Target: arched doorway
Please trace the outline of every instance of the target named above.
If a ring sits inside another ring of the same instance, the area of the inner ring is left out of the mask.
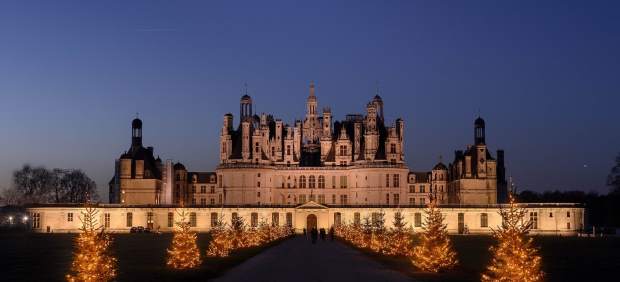
[[[317,228],[317,219],[316,215],[312,214],[311,214],[307,216],[307,220],[306,229],[309,231],[313,229],[313,228]]]

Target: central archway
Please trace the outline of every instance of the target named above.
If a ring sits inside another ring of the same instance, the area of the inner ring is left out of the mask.
[[[313,229],[313,228],[317,228],[317,219],[316,215],[312,214],[310,214],[307,216],[307,220],[306,229],[309,231]]]

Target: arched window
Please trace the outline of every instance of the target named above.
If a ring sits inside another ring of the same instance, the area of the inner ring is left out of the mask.
[[[322,188],[321,189],[325,188],[325,177],[321,175],[321,176],[318,177],[318,188]]]
[[[306,188],[306,177],[302,175],[299,180],[300,186],[298,187],[302,188]]]
[[[315,176],[309,176],[309,180],[308,183],[309,188],[315,188],[316,181],[315,180]]]

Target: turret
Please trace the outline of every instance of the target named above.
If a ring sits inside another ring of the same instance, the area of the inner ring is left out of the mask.
[[[142,122],[139,118],[135,118],[132,122],[132,150],[136,150],[140,148],[142,145]]]
[[[475,121],[475,144],[477,145],[481,144],[485,144],[485,121],[480,117],[478,117]]]

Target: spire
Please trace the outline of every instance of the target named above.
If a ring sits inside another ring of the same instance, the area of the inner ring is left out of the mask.
[[[315,86],[314,81],[311,81],[310,84],[309,89],[310,87],[309,92],[310,90],[309,96],[311,97],[315,97]]]

